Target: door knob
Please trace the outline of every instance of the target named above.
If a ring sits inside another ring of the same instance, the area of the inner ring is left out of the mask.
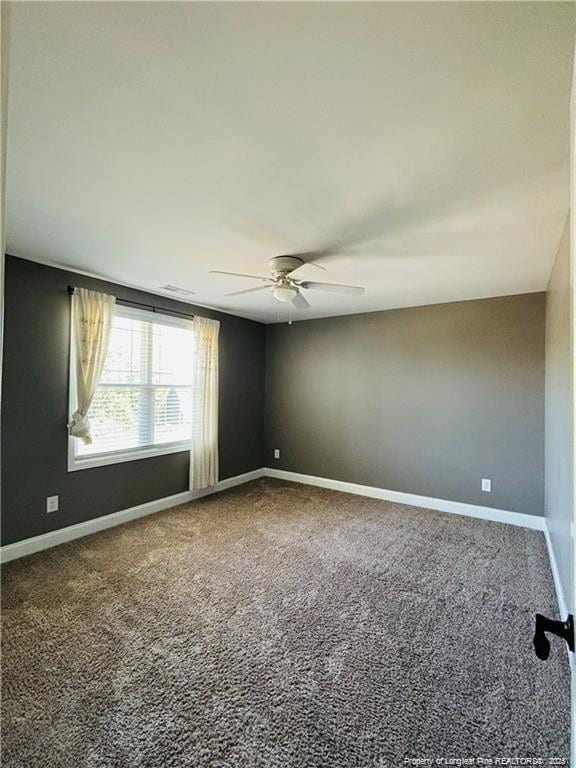
[[[569,615],[565,622],[550,619],[540,614],[535,614],[535,632],[533,642],[536,655],[542,660],[546,660],[550,652],[550,642],[546,633],[554,634],[564,639],[568,645],[570,651],[574,652],[574,623],[573,616]]]

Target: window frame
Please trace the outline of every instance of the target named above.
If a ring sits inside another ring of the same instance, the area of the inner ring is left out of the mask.
[[[78,439],[68,435],[68,472],[80,471],[86,469],[177,453],[188,452],[191,448],[191,440],[181,441],[101,453],[91,456],[78,457],[75,450]],[[161,311],[142,309],[116,303],[114,310],[114,316],[120,316],[156,324],[166,325],[193,330],[193,319],[186,318],[165,313]],[[69,386],[68,399],[69,413],[73,413],[76,408],[75,355],[72,332],[72,319],[71,317],[70,334],[70,355]]]

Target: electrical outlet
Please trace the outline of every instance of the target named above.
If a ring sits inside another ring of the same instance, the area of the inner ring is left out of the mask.
[[[59,507],[59,499],[58,495],[54,495],[56,496],[51,496],[46,498],[46,513],[50,513],[58,511]]]
[[[491,492],[491,480],[489,479],[482,479],[481,483],[481,487],[483,492]]]
[[[278,449],[274,449],[274,457],[275,459],[279,459],[280,457],[280,450]]]

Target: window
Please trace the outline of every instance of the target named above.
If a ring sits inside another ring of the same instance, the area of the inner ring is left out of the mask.
[[[70,437],[69,469],[73,470],[166,453],[188,450],[190,446],[193,416],[193,334],[191,321],[166,315],[128,308],[117,305],[105,367],[89,411],[93,444],[85,445],[79,440]],[[75,393],[75,386],[71,386],[71,395]]]

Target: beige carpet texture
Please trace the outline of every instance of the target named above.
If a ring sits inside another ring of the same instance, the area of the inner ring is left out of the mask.
[[[6,768],[375,768],[407,765],[406,758],[535,757],[569,759],[569,672],[566,650],[555,640],[548,662],[538,661],[531,646],[534,612],[558,615],[543,533],[295,484],[264,479],[7,564],[3,569],[2,614],[2,765]]]

